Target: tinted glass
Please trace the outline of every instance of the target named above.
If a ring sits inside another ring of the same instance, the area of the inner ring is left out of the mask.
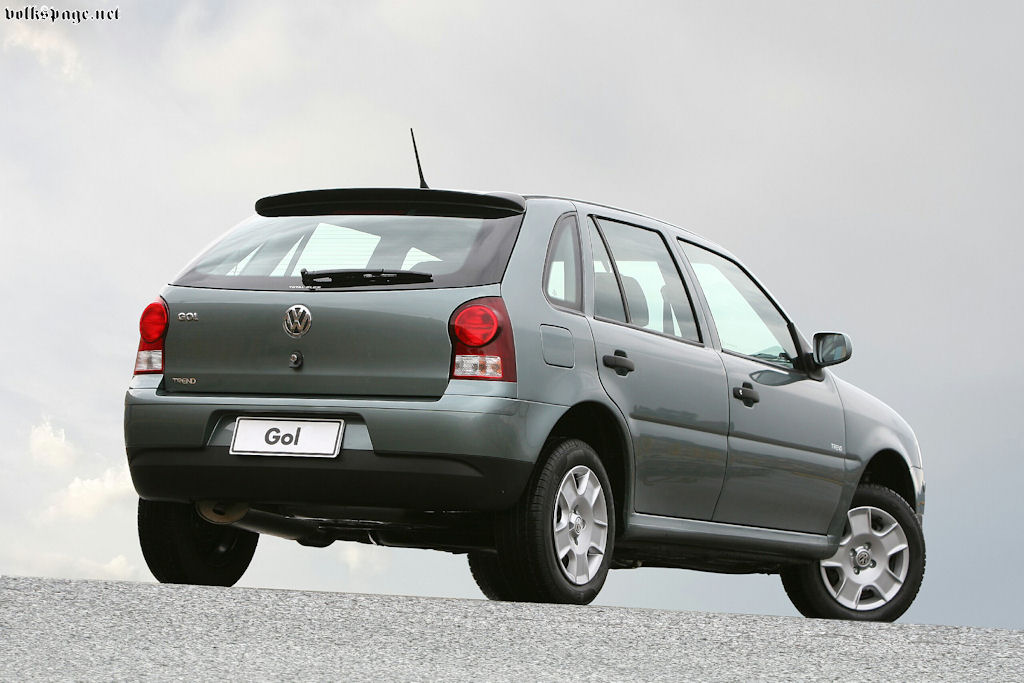
[[[592,263],[595,275],[595,305],[594,316],[625,323],[626,317],[624,306],[614,271],[604,243],[593,222],[589,222],[589,228],[593,254]]]
[[[256,216],[241,223],[196,259],[175,280],[175,285],[233,289],[274,290],[303,289],[300,271],[359,269],[412,270],[432,274],[433,282],[386,286],[388,289],[458,287],[495,283],[501,280],[523,216],[493,219],[421,216],[342,215],[268,218]],[[376,289],[382,285],[370,285],[359,289]]]
[[[549,299],[562,305],[577,309],[581,308],[581,272],[579,258],[579,242],[577,222],[575,216],[570,215],[564,217],[557,222],[552,234],[545,270],[544,283],[546,293]]]
[[[683,249],[691,264],[706,298],[719,335],[723,350],[731,351],[792,368],[797,353],[784,317],[756,283],[734,263],[712,252],[680,240]]]
[[[677,268],[662,237],[655,231],[607,220],[599,221],[619,274],[626,300],[630,323],[646,329],[692,341],[700,340],[691,302]]]

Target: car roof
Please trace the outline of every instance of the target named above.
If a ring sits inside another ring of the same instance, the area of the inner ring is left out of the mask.
[[[266,216],[299,215],[316,215],[334,212],[339,206],[358,207],[362,210],[371,210],[376,207],[398,203],[424,211],[439,211],[454,215],[453,210],[478,217],[512,215],[524,212],[528,200],[548,200],[563,201],[612,213],[606,217],[625,221],[637,218],[680,233],[688,240],[735,260],[735,256],[717,244],[690,230],[641,213],[601,203],[551,195],[489,192],[426,188],[344,188],[300,191],[265,197],[256,202],[256,213]]]
[[[601,203],[559,196],[536,194],[520,195],[526,200],[556,200],[570,202],[576,205],[606,210],[614,213],[621,214],[623,219],[627,222],[629,217],[634,217],[680,233],[690,241],[703,247],[709,248],[733,260],[738,260],[736,256],[720,245],[691,230],[649,215],[614,206]],[[617,218],[613,214],[607,218]]]

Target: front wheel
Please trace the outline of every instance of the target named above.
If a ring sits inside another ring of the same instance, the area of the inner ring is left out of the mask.
[[[232,586],[242,577],[254,555],[259,534],[229,526],[213,524],[201,518],[193,506],[189,504],[140,500],[138,510],[138,529],[141,548],[147,564],[155,578],[162,583],[172,583],[221,586]]]
[[[873,621],[894,621],[908,609],[919,591],[923,578],[926,558],[923,534],[919,521],[905,500],[890,489],[876,485],[862,485],[855,494],[838,549],[833,556],[823,560],[793,567],[782,571],[782,582],[795,607],[806,617]]]
[[[549,446],[546,460],[532,478],[529,487],[519,502],[498,525],[498,557],[512,580],[512,592],[517,600],[577,604],[588,604],[597,596],[606,579],[614,547],[615,529],[615,512],[611,486],[601,460],[590,445],[578,439],[567,439]]]

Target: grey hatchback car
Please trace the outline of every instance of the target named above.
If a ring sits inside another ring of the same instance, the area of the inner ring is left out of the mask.
[[[848,336],[826,331],[808,342],[769,293],[732,254],[693,233],[635,213],[570,199],[421,189],[342,189],[299,192],[260,199],[256,212],[197,257],[142,314],[136,367],[125,401],[125,446],[138,501],[140,546],[153,575],[162,582],[233,585],[248,568],[261,533],[320,547],[346,541],[464,553],[480,590],[490,599],[586,604],[597,596],[610,570],[655,565],[731,573],[777,573],[797,610],[810,617],[892,621],[911,606],[926,568],[922,521],[925,489],[919,445],[910,427],[892,409],[827,370],[852,355]]]

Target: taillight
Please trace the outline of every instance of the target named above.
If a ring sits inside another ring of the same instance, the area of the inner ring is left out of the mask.
[[[149,304],[143,312],[139,322],[140,338],[135,367],[134,374],[163,373],[163,360],[164,340],[168,326],[168,315],[166,305],[162,299]]]
[[[457,339],[469,347],[480,347],[492,341],[499,331],[499,325],[497,315],[494,310],[483,304],[473,304],[463,308],[456,314],[452,323],[452,329]]]
[[[505,381],[516,381],[516,370],[513,334],[504,302],[500,297],[487,297],[464,302],[452,315],[449,324],[453,347],[453,357],[450,377],[454,379],[475,379]]]

